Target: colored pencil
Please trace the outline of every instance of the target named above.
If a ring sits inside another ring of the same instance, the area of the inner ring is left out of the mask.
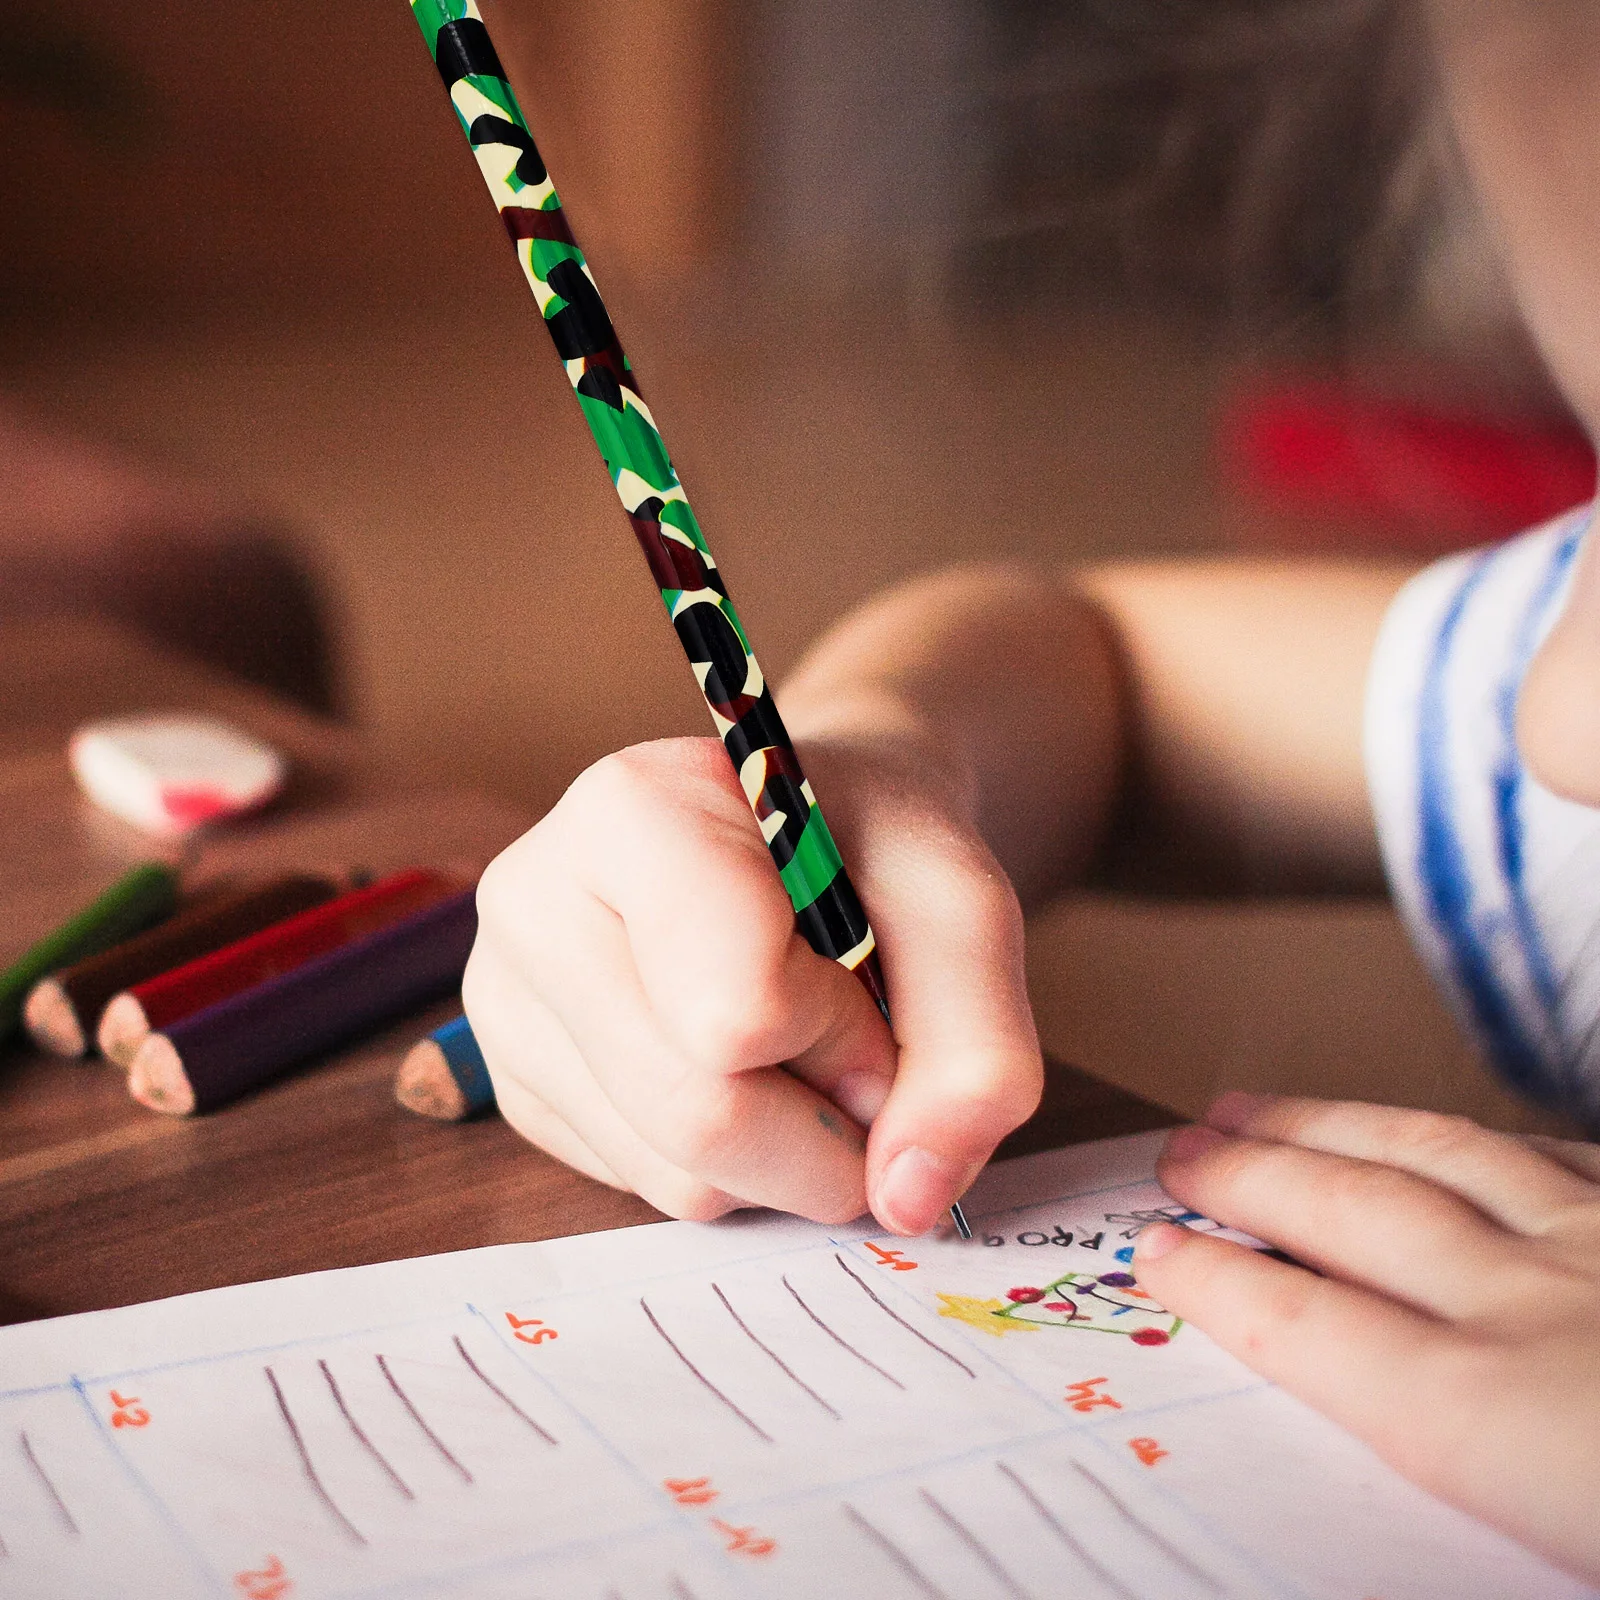
[[[33,946],[0,975],[0,1044],[5,1041],[18,1025],[25,998],[37,982],[49,974],[110,947],[171,914],[177,903],[179,879],[176,870],[162,863],[150,863],[136,867],[117,880],[92,903]]]
[[[424,1116],[445,1121],[462,1121],[495,1105],[495,1095],[485,1062],[465,1015],[444,1024],[414,1046],[403,1061],[396,1078],[395,1095],[401,1105]]]
[[[313,1057],[372,1030],[400,1014],[459,987],[477,928],[474,890],[465,890],[434,902],[396,922],[192,1014],[147,1037],[133,1060],[128,1088],[135,1099],[154,1110],[180,1115],[214,1109]]]
[[[889,1012],[870,925],[821,813],[743,627],[566,216],[475,0],[408,0],[605,464],[793,905],[799,928],[813,949],[856,973],[888,1020]],[[971,1234],[958,1206],[951,1213],[964,1238]]]
[[[148,1034],[386,926],[457,889],[459,884],[436,872],[413,868],[336,898],[138,984],[111,999],[100,1022],[98,1043],[104,1055],[127,1068]]]
[[[291,874],[245,888],[224,886],[195,900],[163,923],[42,980],[29,992],[23,1018],[37,1045],[51,1053],[70,1058],[84,1056],[93,1040],[94,1030],[108,1002],[120,992],[336,897],[340,889],[331,877]]]

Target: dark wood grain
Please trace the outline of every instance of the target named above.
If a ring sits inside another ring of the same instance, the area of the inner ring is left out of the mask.
[[[65,1063],[16,1048],[0,1056],[0,1320],[11,1321],[94,1309],[291,1273],[657,1221],[646,1203],[587,1180],[526,1145],[498,1118],[448,1125],[408,1114],[392,1101],[392,1077],[406,1048],[451,1011],[444,1005],[207,1117],[180,1120],[151,1114],[129,1101],[120,1075],[102,1063]],[[473,794],[407,794],[400,779],[368,763],[349,734],[172,660],[98,622],[63,619],[49,630],[0,630],[0,683],[25,679],[34,698],[24,715],[8,700],[0,716],[0,962],[24,946],[150,846],[130,830],[99,817],[76,797],[63,756],[66,733],[83,717],[140,706],[214,709],[285,745],[312,777],[294,804],[208,843],[193,860],[197,877],[232,871],[369,865],[375,871],[414,862],[474,873],[528,824],[517,810]],[[1162,1125],[1171,1114],[1068,1067],[1052,1066],[1041,1112],[1006,1145],[1006,1154]]]

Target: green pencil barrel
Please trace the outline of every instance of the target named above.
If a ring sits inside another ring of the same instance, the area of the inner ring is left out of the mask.
[[[790,898],[801,930],[814,949],[857,973],[882,1009],[885,1005],[872,931],[798,761],[750,643],[565,214],[474,0],[411,0],[412,8],[608,471]]]
[[[34,985],[51,973],[107,949],[171,914],[177,903],[179,880],[175,869],[155,863],[135,867],[104,892],[95,901],[26,951],[14,964],[0,974],[0,1043],[15,1030],[27,995]]]

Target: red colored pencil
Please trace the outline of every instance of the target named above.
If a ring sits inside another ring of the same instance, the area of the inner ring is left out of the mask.
[[[341,887],[327,876],[292,873],[251,887],[223,886],[195,898],[164,923],[42,980],[29,995],[23,1016],[31,1036],[42,1049],[67,1058],[85,1055],[107,1003],[121,992],[335,898]]]
[[[389,925],[198,1011],[147,1037],[134,1058],[127,1085],[134,1098],[154,1110],[179,1115],[214,1109],[302,1062],[372,1030],[400,1014],[459,987],[476,932],[475,891],[465,890],[445,897]]]
[[[126,1069],[148,1034],[385,927],[459,889],[459,883],[440,873],[423,869],[409,869],[337,898],[132,987],[109,1002],[102,1017],[98,1037],[101,1051]]]

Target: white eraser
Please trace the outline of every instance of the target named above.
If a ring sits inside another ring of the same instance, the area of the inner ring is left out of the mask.
[[[102,720],[82,726],[71,738],[69,756],[73,772],[84,792],[101,808],[145,831],[178,836],[204,824],[245,813],[265,803],[282,789],[288,764],[275,748],[219,719],[200,715],[150,714]]]

